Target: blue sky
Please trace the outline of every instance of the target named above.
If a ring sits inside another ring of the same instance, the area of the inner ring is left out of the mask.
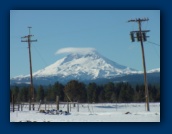
[[[148,39],[149,42],[144,42],[146,64],[147,70],[161,67],[160,66],[160,44],[160,10],[11,10],[10,13],[10,77],[29,74],[29,67],[28,44],[21,42],[21,37],[28,35],[29,31],[27,27],[32,26],[31,33],[35,36],[31,39],[37,39],[38,41],[31,44],[32,58],[33,72],[43,68],[53,63],[66,55],[67,54],[62,54],[54,55],[59,49],[68,47],[85,48],[94,48],[100,53],[104,56],[120,64],[139,70],[143,70],[141,52],[140,42],[131,43],[129,33],[133,30],[138,30],[138,24],[134,22],[126,23],[130,19],[141,18],[148,17],[150,21],[142,23],[142,30],[151,30],[148,34],[149,38]],[[159,44],[157,45],[151,43],[153,43]]]

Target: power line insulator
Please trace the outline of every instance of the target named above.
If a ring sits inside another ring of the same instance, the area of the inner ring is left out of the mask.
[[[134,42],[135,41],[134,34],[133,32],[130,32],[130,37],[132,42]]]
[[[140,34],[140,32],[138,32],[136,33],[137,41],[141,41]]]
[[[143,32],[142,35],[143,41],[147,41],[147,37],[145,32]]]

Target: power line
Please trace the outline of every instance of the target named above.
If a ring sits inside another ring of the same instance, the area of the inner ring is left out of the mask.
[[[147,41],[149,43],[153,44],[157,46],[161,46],[158,44],[153,42]]]
[[[44,58],[43,57],[35,46],[33,46],[34,48],[37,52],[40,57],[46,66],[48,65]]]
[[[159,45],[157,45],[155,46],[154,44],[152,45],[151,46],[159,59],[160,55],[158,51],[157,52],[157,47],[155,47]]]

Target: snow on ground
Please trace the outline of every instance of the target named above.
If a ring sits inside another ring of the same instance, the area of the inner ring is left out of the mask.
[[[54,115],[50,114],[40,113],[37,109],[39,108],[37,107],[36,106],[35,111],[29,111],[27,106],[21,111],[10,112],[10,122],[29,122],[27,121],[36,122],[160,122],[160,103],[150,103],[150,110],[148,113],[145,109],[145,103],[103,103],[95,104],[97,103],[93,104],[80,104],[79,107],[79,113],[77,110],[77,106],[73,108],[73,103],[71,106],[71,110],[69,115],[58,115],[54,114]],[[67,111],[67,106],[63,104],[60,104],[60,110]],[[46,108],[47,109],[51,110],[56,108],[56,105],[47,105]],[[45,105],[41,105],[41,109],[45,109]]]

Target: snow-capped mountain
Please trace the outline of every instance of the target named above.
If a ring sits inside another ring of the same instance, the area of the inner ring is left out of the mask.
[[[70,79],[87,80],[91,80],[99,78],[110,78],[127,74],[136,73],[137,71],[128,67],[121,65],[106,58],[97,52],[95,51],[90,51],[86,53],[72,53],[63,58],[48,66],[43,69],[39,70],[38,71],[33,73],[33,78],[37,79],[42,78],[46,79],[47,78],[53,77],[57,77],[61,79]],[[15,80],[22,81],[23,79],[28,80],[29,80],[29,75],[25,75],[27,76],[19,76],[11,79],[11,80]]]
[[[51,84],[57,81],[65,83],[66,82],[73,79],[82,81],[86,81],[100,79],[109,79],[123,76],[131,74],[136,74],[141,73],[141,72],[131,68],[121,65],[106,58],[94,50],[86,52],[83,53],[79,53],[75,52],[71,53],[65,57],[46,67],[45,68],[33,73],[33,77],[34,83],[40,84],[45,83],[43,84],[47,83]],[[18,76],[14,78],[11,78],[10,83],[28,83],[30,80],[30,75],[25,75],[27,76]]]
[[[45,68],[34,73],[33,74],[34,77],[40,77],[55,76],[59,76],[63,78],[71,76],[72,77],[79,79],[90,79],[103,78],[107,78],[116,76],[121,75],[128,74],[136,72],[136,70],[129,68],[125,66],[120,65],[100,55],[99,53],[95,52],[90,52],[86,54],[80,54],[76,53],[70,54],[67,56],[59,60],[53,64]]]

